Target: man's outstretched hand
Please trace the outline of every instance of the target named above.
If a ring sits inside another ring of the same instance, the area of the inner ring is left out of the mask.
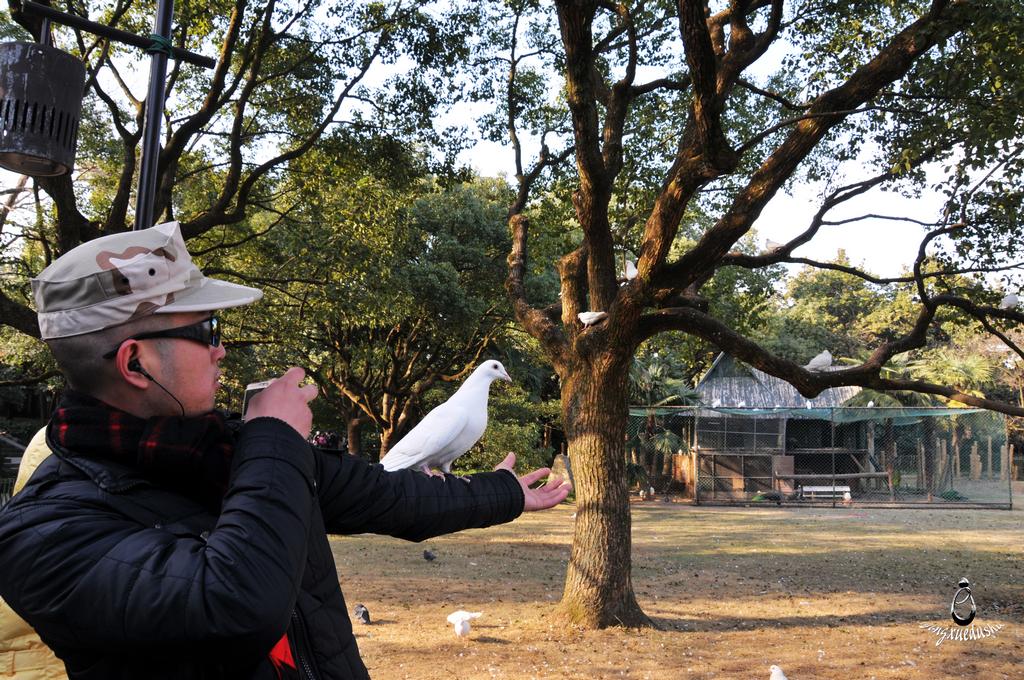
[[[550,474],[550,468],[542,468],[517,477],[525,496],[524,512],[546,509],[552,507],[565,500],[571,490],[571,484],[560,478],[556,478],[537,488],[531,488],[531,485]],[[515,473],[514,466],[516,459],[515,454],[510,452],[503,461],[496,466],[494,470],[505,469]]]

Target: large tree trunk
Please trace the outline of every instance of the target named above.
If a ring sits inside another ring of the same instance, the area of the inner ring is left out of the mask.
[[[563,376],[561,402],[575,484],[577,513],[571,552],[562,603],[563,610],[572,621],[591,628],[615,625],[640,626],[652,624],[636,602],[631,581],[631,521],[625,469],[625,441],[627,417],[627,360],[601,361],[591,364],[577,363]]]
[[[362,431],[362,427],[369,422],[369,419],[364,417],[354,417],[347,420],[347,431],[346,435],[348,452],[353,455],[358,456],[362,456],[362,444],[361,439]]]
[[[382,427],[380,433],[380,456],[382,459],[390,449],[401,439],[401,435],[398,434],[395,428],[391,427]]]

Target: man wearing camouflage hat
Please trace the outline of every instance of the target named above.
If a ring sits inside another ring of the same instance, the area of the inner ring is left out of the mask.
[[[528,487],[548,473],[544,468],[517,479],[512,454],[494,471],[465,478],[428,476],[408,470],[392,473],[355,457],[322,455],[305,443],[313,421],[308,405],[317,392],[294,367],[251,400],[243,423],[212,410],[224,351],[216,310],[247,304],[260,298],[259,290],[205,277],[191,261],[176,223],[97,239],[66,253],[32,281],[40,328],[70,386],[46,429],[52,453],[0,514],[0,593],[65,663],[70,678],[368,678],[357,649],[326,534],[376,532],[412,540],[510,521],[523,511],[549,508],[565,498],[569,488],[557,481],[535,490]]]

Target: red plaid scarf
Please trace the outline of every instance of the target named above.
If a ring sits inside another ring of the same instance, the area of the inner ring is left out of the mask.
[[[48,426],[47,439],[77,456],[114,461],[139,470],[144,477],[158,485],[197,499],[212,510],[219,511],[228,484],[234,438],[223,414],[216,411],[197,417],[166,416],[146,419],[138,418],[82,393],[68,392],[62,399]]]

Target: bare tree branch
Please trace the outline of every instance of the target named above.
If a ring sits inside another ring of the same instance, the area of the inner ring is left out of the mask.
[[[869,359],[861,365],[841,370],[820,372],[809,370],[795,363],[773,355],[757,343],[747,339],[718,320],[692,308],[674,308],[654,312],[641,319],[640,327],[642,338],[667,330],[683,330],[706,340],[733,356],[758,369],[789,382],[805,397],[812,398],[828,388],[842,386],[858,386],[881,390],[907,390],[938,395],[969,405],[993,410],[1012,415],[1024,415],[1024,407],[972,395],[961,389],[914,380],[890,379],[880,377],[884,365],[892,356],[924,345],[924,337],[934,313],[924,308],[912,331],[898,340],[884,344],[875,350]]]
[[[852,75],[846,82],[817,98],[808,111],[813,117],[800,121],[787,138],[759,167],[744,190],[740,192],[729,209],[695,246],[673,263],[664,266],[657,276],[656,286],[671,285],[684,288],[692,282],[702,279],[748,230],[763,208],[797,167],[829,131],[845,118],[841,113],[817,118],[818,113],[854,110],[874,96],[883,87],[904,76],[918,57],[951,32],[966,15],[967,9],[958,6],[941,16],[932,13],[914,22],[898,34],[872,59]]]

